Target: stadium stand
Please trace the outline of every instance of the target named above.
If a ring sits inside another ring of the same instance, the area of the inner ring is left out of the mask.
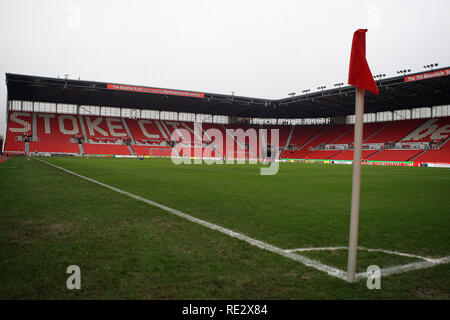
[[[376,122],[372,123],[368,123],[364,124],[363,133],[363,141],[365,140],[379,130],[383,128],[386,124],[386,122]],[[353,128],[341,137],[334,141],[333,144],[348,144],[353,143],[354,136],[354,132]]]
[[[428,142],[434,140],[436,141],[445,140],[450,132],[450,117],[444,117],[442,118],[438,118],[430,119],[426,121],[421,125],[416,128],[405,137],[402,140],[402,142]]]
[[[417,155],[423,152],[423,150],[383,150],[368,158],[372,161],[408,161]]]
[[[93,154],[114,155],[131,155],[130,151],[129,150],[126,145],[112,144],[94,144],[85,143],[83,146],[86,154]]]
[[[294,158],[292,157],[313,159],[310,154],[314,148],[324,144],[331,143],[353,130],[353,125],[336,125],[334,126],[328,125],[322,126],[312,126],[310,129],[309,126],[302,126],[294,129],[293,136],[291,140],[291,145],[297,145],[300,149],[293,153],[284,151],[281,153],[281,157]],[[313,157],[329,155],[326,159],[327,159],[338,152],[333,153],[313,154]],[[314,159],[320,159],[319,157]]]
[[[346,150],[336,155],[331,158],[333,160],[353,160],[354,154],[353,155],[353,150]],[[368,159],[373,155],[378,152],[380,152],[377,150],[363,150],[362,153],[362,158],[363,160]]]
[[[419,162],[425,162],[432,163],[430,162],[439,163],[449,163],[450,161],[450,144],[447,138],[447,141],[439,148],[441,149],[433,149],[429,150],[422,154],[420,154],[415,158],[411,159],[414,161]]]
[[[33,152],[67,153],[79,153],[79,147],[77,141],[71,141],[75,135],[80,133],[78,120],[76,116],[72,115],[59,115],[44,113],[35,113],[33,117],[36,117],[36,128],[37,138],[30,142],[30,151]]]
[[[149,143],[152,144],[158,144],[163,141],[167,141],[169,137],[163,128],[158,120],[142,119],[124,119],[128,127],[135,142],[145,144]]]
[[[254,143],[250,142],[249,138],[241,137],[237,134],[237,136],[234,140],[234,146],[233,150],[229,150],[228,146],[224,144],[223,148],[226,152],[228,158],[236,158],[240,159],[245,158],[245,159],[258,158],[259,148],[263,146],[258,145],[261,144],[266,145],[269,138],[266,131],[265,135],[263,131],[262,141],[258,141],[257,138]],[[228,124],[223,126],[229,130],[233,130],[237,133],[240,128],[244,133],[249,129],[253,129],[256,137],[259,135],[259,126],[239,125],[232,125]],[[226,136],[228,140],[228,138],[233,138],[230,131],[228,131]]]
[[[96,116],[82,116],[81,118],[86,131],[87,136],[90,142],[116,142],[119,140],[129,138],[121,118],[106,117]]]
[[[131,147],[136,155],[141,156],[160,156],[167,157],[171,156],[172,149],[171,147],[163,146],[152,146],[136,145],[132,145]]]
[[[288,141],[290,135],[292,130],[292,126],[274,126],[270,125],[268,126],[264,126],[264,129],[267,129],[268,134],[267,135],[267,139],[266,139],[268,144],[272,144],[271,139],[270,130],[274,129],[278,129],[279,131],[279,146],[282,148],[287,147]]]
[[[20,154],[25,153],[25,145],[24,136],[32,137],[32,113],[28,112],[13,112],[9,114],[7,125],[7,131],[5,140],[5,144],[4,151],[14,154]]]
[[[8,92],[7,124],[3,151],[7,154],[81,154],[135,156],[140,155],[151,155],[165,156],[176,154],[236,158],[262,158],[264,147],[275,149],[269,130],[279,129],[280,159],[294,159],[353,160],[354,87],[346,86],[277,99],[267,99],[181,90],[146,87],[85,80],[65,79],[6,73],[6,84]],[[395,76],[384,79],[379,95],[370,96],[366,101],[365,108],[363,140],[363,159],[378,161],[450,162],[448,158],[450,126],[450,94],[448,90],[449,67],[442,67],[433,71],[433,77],[428,77],[428,73],[420,72],[406,76]],[[256,147],[247,140],[232,137],[233,146],[226,145],[227,137],[232,136],[225,129],[253,129],[258,133],[268,130],[261,138]],[[191,139],[181,139],[176,133],[178,128],[190,133],[194,131],[193,119],[204,119],[202,136],[195,136]]]
[[[353,125],[336,125],[334,126],[329,126],[318,135],[301,149],[304,150],[303,156],[307,156],[311,159],[310,155],[308,155],[311,150],[311,148],[315,148],[323,144],[328,144],[332,143],[347,133],[353,130]]]
[[[23,154],[29,152],[74,154],[81,153],[99,155],[118,155],[159,156],[168,157],[172,155],[172,146],[176,149],[174,154],[220,158],[224,157],[238,159],[247,159],[260,158],[259,150],[249,146],[249,139],[232,139],[226,129],[237,130],[254,129],[257,134],[260,129],[268,129],[260,144],[271,144],[270,129],[279,129],[281,151],[280,158],[285,159],[353,160],[353,124],[299,126],[247,125],[202,123],[202,136],[194,136],[194,122],[126,118],[26,112],[9,112],[4,152],[12,154]],[[364,143],[363,160],[375,161],[450,162],[450,143],[447,142],[450,134],[450,117],[427,119],[416,119],[387,122],[366,123],[364,127]],[[190,141],[183,140],[176,131],[182,128],[194,138]],[[214,129],[222,135],[223,140],[218,139],[210,129]],[[235,144],[231,150],[226,144],[227,137]]]
[[[324,160],[332,158],[334,156],[340,154],[338,153],[342,153],[342,150],[316,150],[304,155],[305,160],[306,159],[320,159]]]
[[[294,146],[296,146],[300,148],[304,147],[307,143],[314,139],[318,136],[330,126],[318,125],[313,125],[311,126],[295,126],[294,129],[293,134],[291,138],[290,144]]]
[[[165,131],[168,133],[169,139],[174,144],[175,148],[174,155],[180,155],[198,157],[221,157],[222,149],[216,150],[218,147],[222,148],[222,143],[216,140],[205,133],[205,129],[202,124],[199,128],[195,128],[194,123],[185,121],[167,121],[160,121],[160,122]]]
[[[405,137],[415,129],[426,121],[426,119],[413,119],[409,120],[403,120],[395,121],[390,123],[368,139],[363,142],[367,143],[379,143],[394,142],[399,141]]]

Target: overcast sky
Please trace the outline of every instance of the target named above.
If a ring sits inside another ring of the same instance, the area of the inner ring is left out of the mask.
[[[392,0],[388,1],[348,0],[339,1],[243,0],[140,0],[129,1],[0,0],[0,102],[0,132],[4,132],[6,96],[5,72],[55,77],[69,74],[70,78],[113,82],[216,93],[231,94],[264,98],[284,98],[291,92],[301,93],[305,88],[315,91],[318,86],[325,85],[330,88],[337,82],[347,82],[349,58],[353,32],[359,28],[367,28],[367,58],[373,74],[384,73],[390,76],[400,69],[409,68],[414,72],[423,71],[423,64],[439,63],[439,67],[450,66],[450,0]]]

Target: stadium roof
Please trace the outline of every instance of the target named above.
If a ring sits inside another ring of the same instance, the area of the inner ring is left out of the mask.
[[[274,100],[199,92],[99,82],[80,80],[53,78],[6,73],[6,81],[9,100],[39,101],[43,102],[91,105],[197,113],[259,118],[311,118],[344,116],[354,114],[355,89],[349,86],[309,93],[282,99]],[[366,93],[365,100],[365,109],[366,113],[442,105],[450,105],[450,67],[426,72],[376,80],[381,92],[378,96],[371,93]]]

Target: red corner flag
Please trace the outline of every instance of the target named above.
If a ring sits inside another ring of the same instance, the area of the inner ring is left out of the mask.
[[[354,34],[353,39],[350,62],[348,84],[370,91],[378,96],[379,90],[374,80],[367,62],[366,59],[366,35],[367,29],[358,29]]]

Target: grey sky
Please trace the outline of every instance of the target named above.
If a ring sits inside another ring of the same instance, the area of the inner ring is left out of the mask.
[[[0,4],[0,73],[1,77],[0,92],[0,132],[4,133],[6,89],[4,78],[5,72],[29,74],[55,77],[67,74],[75,78],[228,94],[233,90],[238,95],[266,98],[284,98],[290,91],[299,93],[304,89],[316,90],[321,84],[331,88],[336,81],[346,83],[352,35],[356,29],[364,27],[369,29],[367,36],[367,58],[373,73],[386,73],[389,77],[401,68],[410,68],[414,72],[424,70],[422,65],[436,62],[442,67],[450,65],[450,0],[333,1],[203,0],[98,1],[2,0]]]

